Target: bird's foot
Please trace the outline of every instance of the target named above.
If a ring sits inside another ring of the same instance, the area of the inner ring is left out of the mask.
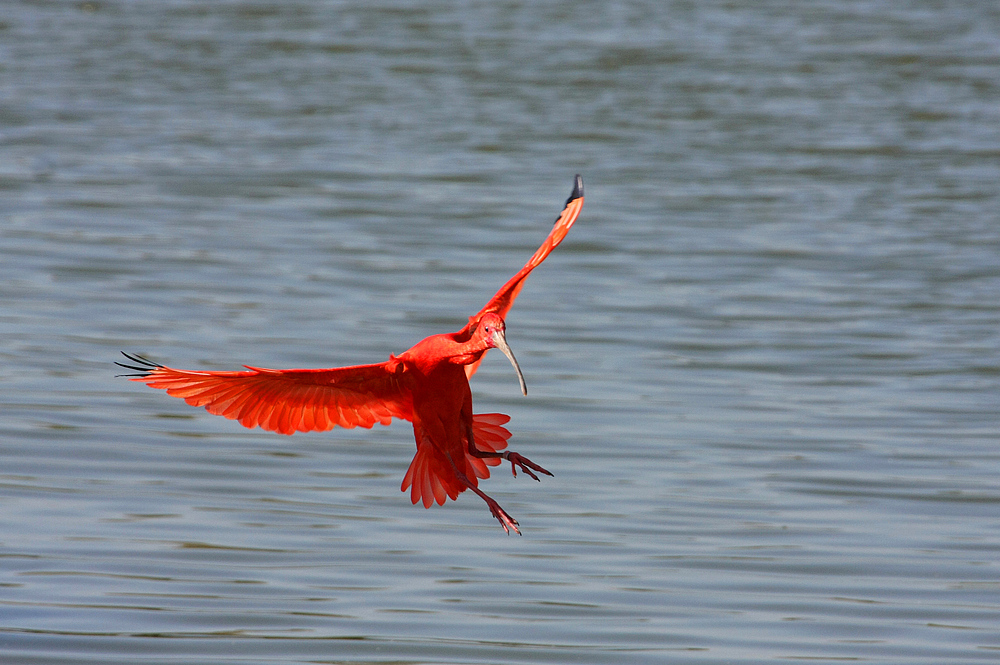
[[[551,472],[536,464],[518,453],[511,451],[505,451],[502,455],[503,459],[511,462],[512,473],[516,478],[517,474],[517,466],[524,472],[537,481],[541,480],[533,472],[533,470],[549,476],[554,476]]]
[[[487,503],[493,516],[499,521],[505,532],[509,535],[511,529],[520,536],[521,534],[518,528],[518,522],[513,518],[494,500],[488,498]]]
[[[499,521],[508,536],[512,528],[517,535],[522,535],[518,528],[518,522],[507,513],[503,509],[494,499],[490,497],[481,490],[464,474],[456,469],[456,474],[465,487],[471,490],[486,502],[493,516]]]

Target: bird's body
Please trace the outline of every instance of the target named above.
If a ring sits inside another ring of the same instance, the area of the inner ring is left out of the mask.
[[[277,370],[246,366],[246,371],[231,372],[179,370],[156,364],[140,356],[125,354],[136,365],[119,365],[140,372],[129,376],[218,415],[237,420],[247,428],[257,427],[287,435],[299,431],[327,431],[336,426],[348,428],[390,424],[393,418],[412,421],[417,451],[403,480],[402,490],[410,490],[412,503],[422,502],[425,507],[452,499],[468,488],[484,499],[505,530],[512,528],[519,534],[517,522],[479,488],[477,479],[489,478],[488,467],[510,460],[515,475],[518,467],[537,480],[536,472],[553,475],[515,452],[505,450],[510,433],[503,425],[510,419],[504,414],[473,414],[469,381],[488,349],[499,348],[511,360],[526,395],[523,377],[505,338],[505,316],[529,274],[559,244],[578,216],[583,203],[582,179],[577,175],[572,193],[548,237],[524,267],[458,332],[429,336],[402,353],[382,363],[337,368]]]

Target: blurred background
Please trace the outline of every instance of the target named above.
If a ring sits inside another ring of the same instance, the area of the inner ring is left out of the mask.
[[[1000,422],[1000,10],[990,2],[740,1],[375,1],[13,0],[0,11],[0,656],[9,663],[606,663],[832,661],[923,663],[995,662],[1000,652]],[[325,367],[381,361],[430,334],[457,330],[536,249],[569,194],[575,172],[586,180],[586,206],[568,238],[530,278],[508,320],[508,338],[527,377],[525,399],[505,358],[491,355],[473,381],[476,411],[511,414],[512,447],[556,474],[538,483],[498,467],[482,487],[520,521],[524,537],[506,537],[481,500],[468,493],[440,508],[414,507],[398,487],[414,451],[410,425],[286,437],[242,427],[114,375],[121,349],[182,368]]]

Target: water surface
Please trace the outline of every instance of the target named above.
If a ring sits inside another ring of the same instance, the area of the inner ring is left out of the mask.
[[[1000,14],[987,3],[741,2],[487,3],[151,2],[13,2],[0,23],[0,654],[11,663],[602,663],[840,661],[891,663],[995,662],[1000,650],[1000,449],[1000,225]],[[321,367],[380,361],[427,335],[458,329],[526,259],[543,238],[579,171],[586,179],[587,203],[576,228],[527,284],[508,320],[508,337],[526,373],[530,397],[522,398],[506,359],[490,357],[472,383],[478,411],[510,413],[514,448],[557,474],[538,483],[500,470],[482,486],[520,521],[524,537],[507,537],[474,495],[425,511],[397,490],[414,450],[409,426],[287,436],[246,429],[120,378],[111,364],[123,348],[182,368]]]

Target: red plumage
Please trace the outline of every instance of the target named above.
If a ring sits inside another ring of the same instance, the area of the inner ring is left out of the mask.
[[[382,363],[325,369],[269,369],[246,366],[246,371],[201,371],[176,369],[159,365],[140,356],[125,354],[135,365],[117,364],[140,373],[129,376],[210,413],[281,434],[390,424],[393,418],[413,422],[417,451],[403,479],[402,491],[410,490],[411,502],[442,505],[468,488],[484,499],[505,530],[512,528],[519,534],[518,523],[478,487],[478,480],[490,477],[488,467],[498,465],[502,459],[510,461],[514,475],[519,468],[537,480],[534,472],[552,474],[513,451],[504,451],[511,434],[504,426],[510,418],[502,414],[473,414],[469,380],[490,348],[499,348],[510,358],[526,395],[521,372],[506,342],[504,319],[531,271],[562,241],[580,213],[584,201],[582,179],[576,175],[573,191],[545,241],[528,261],[460,331],[427,337],[405,352]]]

